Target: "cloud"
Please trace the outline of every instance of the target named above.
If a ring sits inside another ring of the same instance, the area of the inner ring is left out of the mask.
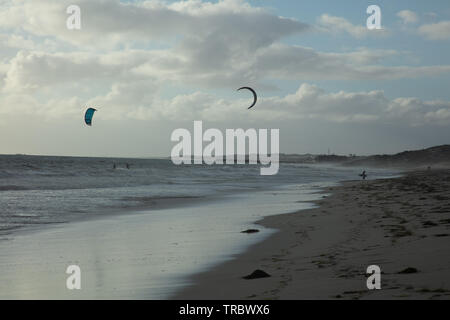
[[[119,75],[120,73],[120,68],[126,67],[126,64],[118,66],[110,64],[103,64],[97,57],[87,53],[64,53],[50,54],[42,52],[33,52],[19,51],[15,57],[10,61],[8,70],[6,74],[4,92],[13,91],[17,92],[40,89],[44,89],[49,86],[58,85],[69,82],[74,83],[93,78],[99,79]]]
[[[397,16],[401,18],[403,24],[411,24],[416,23],[420,20],[419,19],[416,13],[410,10],[403,10],[399,12],[398,11]]]
[[[194,35],[201,38],[211,36],[234,37],[253,46],[263,45],[293,33],[302,32],[307,29],[307,25],[295,20],[276,16],[263,9],[252,7],[243,0],[223,0],[216,3],[205,3],[195,0],[176,2],[171,5],[157,1],[141,1],[129,3],[124,3],[117,0],[81,0],[76,2],[81,10],[82,30],[67,30],[66,25],[66,8],[74,2],[70,0],[45,0],[23,1],[11,1],[0,9],[0,27],[23,31],[38,36],[52,37],[61,41],[75,45],[84,45],[93,48],[115,46],[133,45],[137,42],[144,43],[157,43],[161,41],[168,43],[175,41],[176,37]]]
[[[417,98],[398,98],[391,101],[387,110],[387,117],[394,119],[400,119],[407,120],[410,125],[416,126],[425,124],[444,125],[448,125],[450,122],[450,102],[437,100],[433,101],[423,101]]]
[[[63,0],[57,2],[47,0],[27,1],[8,1],[0,10],[0,28],[13,32],[0,34],[0,45],[15,49],[0,61],[0,83],[1,113],[7,114],[19,109],[29,114],[47,115],[51,117],[77,115],[85,104],[104,106],[105,110],[99,117],[119,118],[124,116],[134,119],[146,120],[182,118],[228,120],[232,117],[245,116],[247,99],[226,101],[208,93],[211,88],[234,89],[243,84],[261,87],[272,85],[267,81],[278,80],[311,81],[338,80],[410,79],[436,76],[450,72],[450,65],[420,66],[393,65],[392,60],[401,58],[402,53],[395,50],[362,48],[340,52],[319,51],[308,47],[283,43],[285,37],[310,30],[309,26],[296,20],[277,16],[264,9],[253,7],[241,0],[226,0],[212,3],[190,0],[170,4],[154,1],[128,3],[101,0],[79,1],[82,11],[82,29],[79,33],[65,30],[65,7],[70,2]],[[448,102],[427,102],[405,98],[390,101],[380,91],[353,93],[349,92],[327,93],[315,86],[302,85],[296,93],[281,98],[273,97],[260,100],[255,118],[265,119],[320,118],[335,122],[406,121],[411,124],[448,123]],[[322,27],[348,33],[355,37],[366,37],[370,31],[363,26],[356,26],[342,18],[322,15],[320,19]],[[162,98],[162,92],[167,85],[175,88],[168,95],[174,98]],[[142,45],[162,38],[163,46]]]
[[[82,31],[70,31],[65,28],[66,7],[71,1],[62,0],[57,2],[48,0],[24,1],[9,1],[0,10],[0,27],[21,31],[10,36],[0,36],[0,41],[17,48],[17,52],[7,61],[3,61],[3,75],[4,91],[27,91],[72,84],[81,87],[86,94],[95,82],[95,87],[103,86],[103,90],[114,83],[118,84],[137,81],[146,77],[158,82],[168,82],[174,85],[229,88],[243,83],[269,86],[266,79],[331,80],[395,79],[440,75],[450,71],[450,66],[383,66],[386,59],[399,54],[393,50],[378,50],[363,48],[345,52],[323,52],[302,46],[282,44],[282,39],[290,35],[310,31],[309,26],[296,20],[277,16],[264,9],[251,6],[242,0],[225,0],[215,3],[203,2],[195,0],[176,2],[169,4],[157,1],[146,1],[123,3],[116,0],[81,0]],[[322,14],[320,21],[330,30],[340,30],[351,34],[356,37],[363,37],[373,32],[362,26],[355,26],[342,18]],[[155,47],[147,44],[161,38],[165,45]]]
[[[296,92],[282,97],[276,97],[260,98],[257,107],[257,111],[252,114],[252,121],[285,121],[315,119],[337,123],[372,123],[408,126],[437,125],[450,125],[450,101],[426,101],[416,98],[404,98],[388,99],[382,91],[358,92],[349,92],[341,91],[334,93],[329,93],[315,85],[307,84],[302,84]],[[180,96],[165,100],[155,99],[151,106],[136,105],[126,116],[142,120],[151,119],[161,119],[170,120],[179,119],[192,120],[201,119],[218,122],[232,122],[238,118],[248,118],[248,111],[245,107],[248,103],[248,99],[226,100],[218,98],[212,95],[199,92]]]
[[[260,86],[267,86],[266,79],[296,80],[309,79],[325,80],[396,79],[435,76],[450,72],[450,66],[382,66],[385,59],[399,55],[396,50],[372,50],[365,48],[343,53],[329,52],[319,52],[309,48],[276,43],[260,48],[252,53],[238,47],[220,53],[220,43],[191,45],[185,45],[163,50],[127,50],[98,53],[78,51],[49,53],[21,50],[10,60],[0,66],[0,73],[4,73],[3,81],[5,85],[0,92],[32,93],[37,91],[51,95],[59,91],[65,86],[73,91],[78,90],[85,95],[98,89],[109,87],[114,83],[123,84],[146,79],[162,84],[208,88],[233,88],[241,84],[254,84]]]
[[[171,98],[162,98],[157,84],[144,80],[126,84],[115,84],[103,95],[99,95],[87,101],[83,101],[77,96],[63,99],[57,98],[40,101],[34,97],[13,94],[6,96],[5,101],[12,107],[0,110],[1,114],[18,113],[36,115],[48,118],[66,118],[81,117],[83,104],[97,106],[101,112],[95,116],[99,119],[127,119],[157,122],[191,121],[200,119],[230,126],[238,119],[247,119],[251,122],[284,122],[308,120],[318,120],[333,123],[353,123],[413,127],[430,125],[435,126],[448,126],[450,122],[450,102],[437,100],[433,101],[424,101],[418,98],[406,97],[391,99],[387,98],[382,91],[345,92],[347,91],[327,92],[316,85],[302,84],[294,93],[280,97],[276,96],[259,98],[255,111],[250,114],[247,107],[250,98],[230,99],[220,98],[214,95],[198,91],[187,94],[179,94]]]
[[[275,44],[256,53],[255,70],[265,74],[266,77],[288,79],[303,78],[322,80],[354,80],[361,79],[365,80],[372,79],[394,79],[411,78],[427,76],[433,76],[450,72],[450,66],[424,66],[420,67],[406,66],[384,66],[379,63],[386,58],[399,54],[393,50],[378,50],[362,49],[355,51],[343,53],[327,52],[318,52],[312,49],[298,46],[290,46],[282,44]]]
[[[448,125],[450,122],[450,102],[446,101],[425,101],[415,98],[399,98],[391,100],[386,97],[382,91],[358,92],[348,92],[342,91],[335,93],[328,93],[316,86],[308,84],[303,84],[295,93],[281,98],[273,98],[263,104],[265,108],[271,108],[276,105],[278,109],[283,110],[282,116],[286,120],[292,117],[296,117],[304,119],[318,119],[342,123],[371,123],[413,126],[430,124],[439,125]]]
[[[386,35],[388,34],[386,29],[378,30],[369,30],[366,25],[355,25],[350,22],[346,19],[342,17],[333,16],[326,14],[324,14],[319,17],[318,22],[319,26],[319,30],[323,30],[330,33],[346,33],[357,39],[365,38],[365,37],[373,35]]]
[[[433,40],[449,40],[450,38],[450,21],[441,21],[441,22],[429,24],[425,24],[419,27],[418,32],[423,36],[428,39]]]
[[[327,14],[322,14],[319,19],[319,24],[326,28],[329,32],[345,32],[357,38],[361,38],[367,36],[369,30],[364,26],[358,26],[354,25],[344,18],[341,17],[331,16]]]

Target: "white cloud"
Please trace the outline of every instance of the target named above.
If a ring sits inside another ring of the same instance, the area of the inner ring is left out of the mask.
[[[384,27],[382,30],[369,30],[366,25],[355,25],[350,22],[346,19],[342,17],[333,16],[326,14],[322,14],[318,20],[319,28],[327,32],[334,33],[347,33],[353,37],[360,39],[372,35],[387,35],[388,33]]]
[[[99,79],[120,74],[120,67],[126,67],[126,64],[119,67],[112,65],[103,64],[98,58],[87,53],[63,53],[51,54],[40,52],[33,52],[19,51],[17,55],[10,61],[10,66],[5,78],[5,91],[13,91],[17,92],[38,89],[45,89],[45,87],[53,85],[58,85],[69,82],[75,83],[86,79],[93,78]]]
[[[2,62],[9,67],[3,82],[7,91],[33,90],[70,83],[90,88],[93,79],[97,86],[109,87],[114,83],[120,84],[145,78],[176,84],[198,86],[202,88],[235,86],[242,83],[262,85],[269,78],[279,79],[322,80],[395,79],[437,75],[450,72],[450,66],[383,66],[384,59],[399,54],[393,50],[360,49],[346,52],[321,52],[310,48],[280,43],[284,37],[309,30],[308,26],[298,21],[277,16],[264,9],[253,7],[241,0],[225,0],[214,3],[191,0],[169,4],[157,1],[122,3],[116,0],[81,0],[82,31],[70,31],[65,29],[66,7],[71,1],[36,0],[32,1],[15,0],[0,8],[0,27],[19,31],[25,34],[11,33],[10,37],[0,37],[2,41],[20,49],[11,59]],[[345,31],[357,37],[364,37],[369,31],[363,26],[355,26],[342,18],[323,15],[320,20],[331,29]],[[166,45],[156,48],[134,43],[135,41],[150,42],[156,39],[167,39]],[[104,51],[102,45],[112,46],[119,43],[123,46]],[[68,50],[66,43],[72,43],[72,47]]]
[[[164,50],[127,50],[98,53],[78,51],[49,53],[21,50],[10,60],[5,62],[0,69],[5,74],[3,92],[30,93],[34,90],[56,92],[64,85],[73,87],[85,94],[94,88],[109,87],[114,83],[123,84],[144,79],[175,85],[209,88],[213,87],[232,88],[244,83],[249,84],[263,85],[266,79],[316,79],[321,80],[394,79],[434,76],[450,72],[450,66],[385,66],[381,64],[386,58],[400,55],[394,50],[371,50],[364,48],[346,53],[318,52],[313,49],[276,43],[249,53],[237,47],[216,55],[214,45],[183,46]],[[214,57],[208,58],[208,52]]]
[[[420,20],[419,19],[418,15],[414,12],[410,10],[403,10],[399,12],[398,11],[397,16],[401,18],[401,19],[404,24],[409,24],[416,23]]]
[[[413,126],[426,125],[450,125],[450,101],[425,101],[415,98],[399,98],[391,100],[386,97],[382,91],[358,92],[343,92],[329,93],[315,85],[303,84],[295,93],[280,97],[260,98],[257,107],[257,111],[252,114],[252,121],[289,121],[297,119],[317,119],[340,123],[371,123]],[[155,99],[151,105],[136,105],[131,95],[129,103],[134,106],[127,114],[128,117],[144,120],[149,119],[180,119],[191,120],[200,119],[223,122],[232,122],[236,119],[248,117],[246,106],[249,102],[248,99],[226,100],[218,98],[212,95],[199,92],[180,96],[165,100]]]
[[[34,35],[52,37],[71,44],[89,46],[84,48],[96,48],[103,46],[132,45],[136,42],[147,43],[156,43],[160,41],[171,43],[176,37],[194,35],[201,38],[211,36],[228,38],[232,36],[252,46],[257,46],[269,43],[290,34],[307,30],[307,25],[294,20],[276,16],[263,9],[252,7],[242,0],[223,0],[216,3],[206,3],[196,0],[177,2],[170,5],[157,1],[143,1],[132,3],[124,3],[117,0],[81,0],[77,2],[81,9],[82,30],[67,30],[66,25],[66,8],[74,2],[70,0],[39,0],[29,1],[15,0],[0,9],[0,27],[23,31]]]
[[[418,30],[419,34],[420,34],[428,39],[433,40],[449,40],[450,38],[450,21],[442,21],[437,23],[427,24],[420,26]]]
[[[316,86],[307,84],[303,84],[295,94],[286,96],[278,101],[274,101],[273,105],[279,105],[283,106],[287,109],[285,115],[286,119],[291,116],[295,115],[305,118],[309,118],[326,119],[332,122],[373,122],[381,124],[390,123],[394,125],[408,125],[413,126],[418,125],[433,124],[446,125],[450,124],[450,118],[448,115],[450,111],[450,102],[446,101],[425,101],[415,98],[399,98],[391,100],[386,97],[382,91],[358,92],[348,92],[342,91],[335,93],[328,93]]]
[[[446,125],[450,124],[450,102],[446,101],[423,101],[417,98],[398,98],[391,101],[387,110],[387,117],[394,119],[400,119],[407,120],[409,124],[414,126],[427,124],[442,125]]]
[[[180,94],[170,98],[162,98],[157,84],[144,80],[126,84],[115,84],[104,94],[85,101],[76,96],[68,98],[54,98],[40,101],[35,97],[13,94],[7,95],[4,100],[11,108],[0,108],[0,114],[17,113],[43,116],[47,118],[57,118],[80,117],[84,105],[92,105],[99,109],[98,119],[120,119],[124,118],[157,122],[172,121],[191,121],[201,119],[230,126],[236,119],[247,119],[252,122],[273,121],[318,120],[334,123],[369,123],[378,125],[411,126],[437,125],[442,126],[450,126],[450,101],[426,101],[416,98],[402,98],[388,99],[382,91],[356,92],[328,92],[314,85],[302,84],[296,92],[280,97],[275,96],[258,99],[258,103],[250,117],[247,108],[250,98],[231,99],[227,100],[214,95],[197,91],[189,94]]]
[[[269,47],[262,49],[256,53],[255,72],[261,72],[265,76],[274,78],[295,79],[339,80],[374,79],[395,79],[410,78],[436,75],[450,72],[450,66],[425,66],[421,67],[403,66],[384,66],[378,63],[388,57],[398,54],[395,50],[377,50],[361,49],[356,51],[344,53],[324,52],[318,52],[310,48],[280,44],[274,44]]]

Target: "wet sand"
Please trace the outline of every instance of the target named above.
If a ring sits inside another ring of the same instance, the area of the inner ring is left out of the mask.
[[[258,224],[279,230],[262,242],[258,243],[233,259],[193,278],[194,284],[175,295],[174,299],[450,299],[450,169],[411,172],[400,178],[368,181],[350,181],[325,190],[323,199],[317,202],[318,208],[287,214],[265,217]],[[369,265],[377,265],[382,269],[381,290],[368,290],[366,284],[366,270]],[[260,268],[272,277],[249,280],[241,278]]]
[[[274,231],[258,227],[261,231],[249,237],[241,230],[255,228],[254,222],[264,216],[310,206],[306,201],[317,199],[317,195],[306,193],[301,198],[306,202],[298,203],[298,189],[275,190],[223,195],[220,199],[188,199],[180,198],[170,202],[171,206],[158,206],[156,202],[148,209],[141,211],[122,211],[122,214],[98,215],[94,218],[59,224],[52,224],[31,229],[25,229],[0,237],[0,299],[166,299],[190,282],[190,275],[204,271],[229,259],[231,255],[241,252],[270,235]],[[66,286],[66,268],[72,264],[81,268],[81,290],[69,290]],[[179,200],[180,206],[172,205]]]

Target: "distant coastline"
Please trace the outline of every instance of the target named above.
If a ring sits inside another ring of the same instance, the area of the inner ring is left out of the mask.
[[[280,154],[280,162],[310,163],[314,163],[318,164],[331,163],[339,164],[345,166],[364,166],[390,168],[404,168],[411,169],[431,166],[446,167],[450,167],[450,145],[441,145],[420,150],[404,151],[396,154],[388,155],[390,154],[363,156],[358,156],[354,154],[348,155],[323,154],[321,155],[308,154],[304,155],[288,154]]]
[[[361,156],[354,154],[345,155],[335,154],[295,154],[279,153],[279,159],[280,163],[294,163],[317,164],[324,164],[329,163],[347,166],[368,166],[379,167],[412,168],[419,168],[424,166],[428,166],[450,167],[450,145],[441,145],[422,149],[409,150],[393,154],[385,154],[365,155]],[[169,160],[171,156],[141,156],[137,157],[109,156],[86,156],[64,155],[44,155],[22,154],[0,154],[4,156],[48,157],[79,158],[122,160],[131,159],[160,159]],[[249,160],[249,155],[244,155],[247,163]],[[235,159],[238,159],[236,154]],[[227,158],[224,155],[224,160]]]

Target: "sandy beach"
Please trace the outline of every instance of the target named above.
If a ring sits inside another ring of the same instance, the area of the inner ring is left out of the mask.
[[[323,198],[317,202],[318,208],[299,211],[294,213],[265,217],[258,224],[279,230],[262,242],[252,246],[245,252],[205,273],[200,273],[193,278],[194,284],[172,297],[176,299],[450,299],[450,257],[448,249],[450,244],[450,169],[408,172],[400,178],[365,181],[348,181],[337,187],[325,189]],[[366,284],[366,267],[377,264],[381,269],[381,290],[368,290]],[[270,277],[248,280],[242,278],[257,269],[265,271]]]

